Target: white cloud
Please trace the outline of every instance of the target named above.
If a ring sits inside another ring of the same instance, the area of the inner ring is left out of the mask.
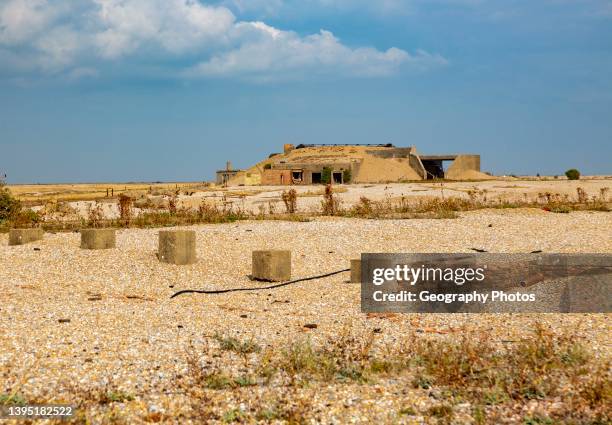
[[[233,13],[225,6],[206,5],[196,0],[7,0],[0,8],[0,56],[11,60],[0,63],[0,71],[18,74],[25,69],[48,73],[64,72],[68,76],[78,76],[81,70],[87,70],[87,76],[98,73],[97,69],[110,62],[115,66],[136,63],[137,67],[150,66],[170,77],[243,77],[260,80],[312,75],[373,76],[386,76],[398,71],[403,65],[421,69],[446,63],[443,58],[420,51],[413,55],[394,47],[384,50],[367,47],[350,47],[344,44],[329,31],[303,36],[258,22],[237,21]]]
[[[94,36],[103,56],[112,58],[131,53],[148,43],[158,46],[169,52],[180,53],[205,46],[209,42],[217,42],[225,36],[232,27],[235,19],[233,15],[227,8],[206,6],[194,0],[94,0],[100,6],[97,16],[103,30]]]
[[[0,7],[0,43],[7,44],[20,43],[31,39],[40,33],[57,15],[58,9],[50,4],[45,0],[9,0]]]
[[[42,37],[36,40],[34,46],[42,53],[39,57],[39,65],[44,68],[52,71],[57,70],[61,70],[73,63],[82,46],[81,46],[78,33],[66,26],[60,26],[50,30]]]
[[[331,32],[322,30],[320,33],[302,37],[293,32],[277,30],[260,22],[238,24],[241,31],[248,32],[254,29],[260,32],[258,37],[245,42],[236,49],[220,53],[188,70],[185,74],[192,77],[203,76],[225,77],[240,76],[257,80],[302,78],[307,75],[333,73],[337,75],[384,76],[396,73],[401,65],[409,64],[423,68],[446,64],[442,57],[421,52],[411,55],[401,49],[391,48],[385,51],[380,51],[373,48],[363,47],[352,49],[342,44]]]

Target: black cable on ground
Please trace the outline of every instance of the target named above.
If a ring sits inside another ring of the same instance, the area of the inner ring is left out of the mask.
[[[170,298],[174,298],[180,295],[185,294],[191,293],[210,294],[219,294],[232,292],[247,291],[251,291],[273,289],[281,287],[300,282],[307,281],[324,278],[345,272],[350,271],[350,267],[349,269],[344,269],[324,274],[310,277],[302,278],[290,281],[264,287],[259,287],[251,288],[247,287],[243,288],[236,288],[216,290],[195,290],[191,289],[179,291],[173,294]]]

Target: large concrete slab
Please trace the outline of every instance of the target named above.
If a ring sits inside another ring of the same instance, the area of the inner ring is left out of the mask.
[[[195,231],[181,230],[173,231],[160,231],[159,236],[158,257],[161,262],[178,265],[186,265],[195,263],[197,261],[196,252],[196,244]]]
[[[291,279],[291,251],[287,250],[261,250],[252,252],[252,275],[254,279],[269,281],[286,281]]]
[[[116,244],[116,233],[115,229],[81,229],[81,249],[92,249],[96,250],[101,249],[108,249],[115,248]]]
[[[37,228],[30,228],[26,229],[10,229],[9,234],[9,246],[21,245],[40,240],[42,240],[44,232],[43,229]]]

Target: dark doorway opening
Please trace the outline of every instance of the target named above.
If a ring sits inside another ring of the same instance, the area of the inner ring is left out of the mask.
[[[444,178],[444,169],[441,160],[422,160],[422,163],[426,171],[427,179]]]
[[[333,183],[338,184],[342,184],[342,180],[343,176],[342,177],[342,172],[334,172],[332,173],[333,179]]]
[[[302,182],[303,178],[303,172],[301,171],[292,171],[292,178],[293,182],[297,183]]]
[[[322,173],[320,172],[313,172],[312,175],[312,184],[319,184],[321,183],[321,179]]]

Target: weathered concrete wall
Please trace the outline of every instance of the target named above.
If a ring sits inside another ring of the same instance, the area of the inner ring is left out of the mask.
[[[291,171],[287,170],[265,169],[261,177],[261,185],[287,185],[291,184]]]
[[[408,157],[409,163],[409,164],[422,179],[426,179],[427,177],[426,171],[421,161],[417,155],[411,155]]]
[[[409,163],[409,158],[397,158],[387,159],[376,157],[368,157],[363,159],[358,168],[356,173],[353,174],[353,183],[378,183],[395,182],[405,180],[420,180],[421,178],[417,172]]]
[[[332,172],[343,173],[347,169],[351,169],[351,163],[343,163],[341,164],[308,164],[304,166],[300,166],[303,164],[280,164],[279,168],[275,168],[264,170],[261,180],[261,185],[307,185],[312,184],[312,173],[315,172],[322,173],[324,167],[332,168]],[[302,172],[302,181],[293,181],[293,172],[300,171]]]
[[[216,183],[219,184],[223,184],[227,182],[237,176],[241,171],[237,170],[218,170],[220,171],[216,171]]]
[[[261,180],[264,169],[267,164],[273,161],[270,159],[266,159],[261,161],[253,166],[245,170],[240,171],[238,174],[227,182],[227,186],[252,185],[257,185],[262,184]]]
[[[116,233],[115,229],[81,229],[81,243],[80,247],[83,249],[108,249],[115,248],[116,244]]]
[[[366,152],[371,155],[374,156],[387,159],[392,158],[406,158],[412,153],[413,149],[411,146],[406,148],[390,148],[383,150],[367,150]]]
[[[260,185],[261,183],[261,174],[257,172],[246,172],[245,175],[244,180],[244,184],[248,186],[255,185]]]
[[[25,244],[43,239],[43,235],[44,233],[43,229],[37,228],[30,228],[26,229],[9,229],[9,246],[12,246]]]
[[[324,167],[328,167],[335,171],[342,171],[351,167],[351,162],[345,161],[325,161],[321,160],[320,162],[298,162],[276,163],[272,164],[272,169],[277,170],[299,170],[315,172],[321,172]]]
[[[477,178],[480,173],[480,155],[468,154],[470,155],[458,155],[448,168],[445,174],[445,178],[450,179],[455,179],[457,180]]]
[[[253,185],[257,185],[261,184],[261,173],[256,170],[254,171],[242,171],[236,172],[234,176],[233,176],[227,180],[227,186],[236,186],[243,185],[248,186]],[[219,180],[219,174],[217,174],[217,184],[222,184],[224,180]]]

